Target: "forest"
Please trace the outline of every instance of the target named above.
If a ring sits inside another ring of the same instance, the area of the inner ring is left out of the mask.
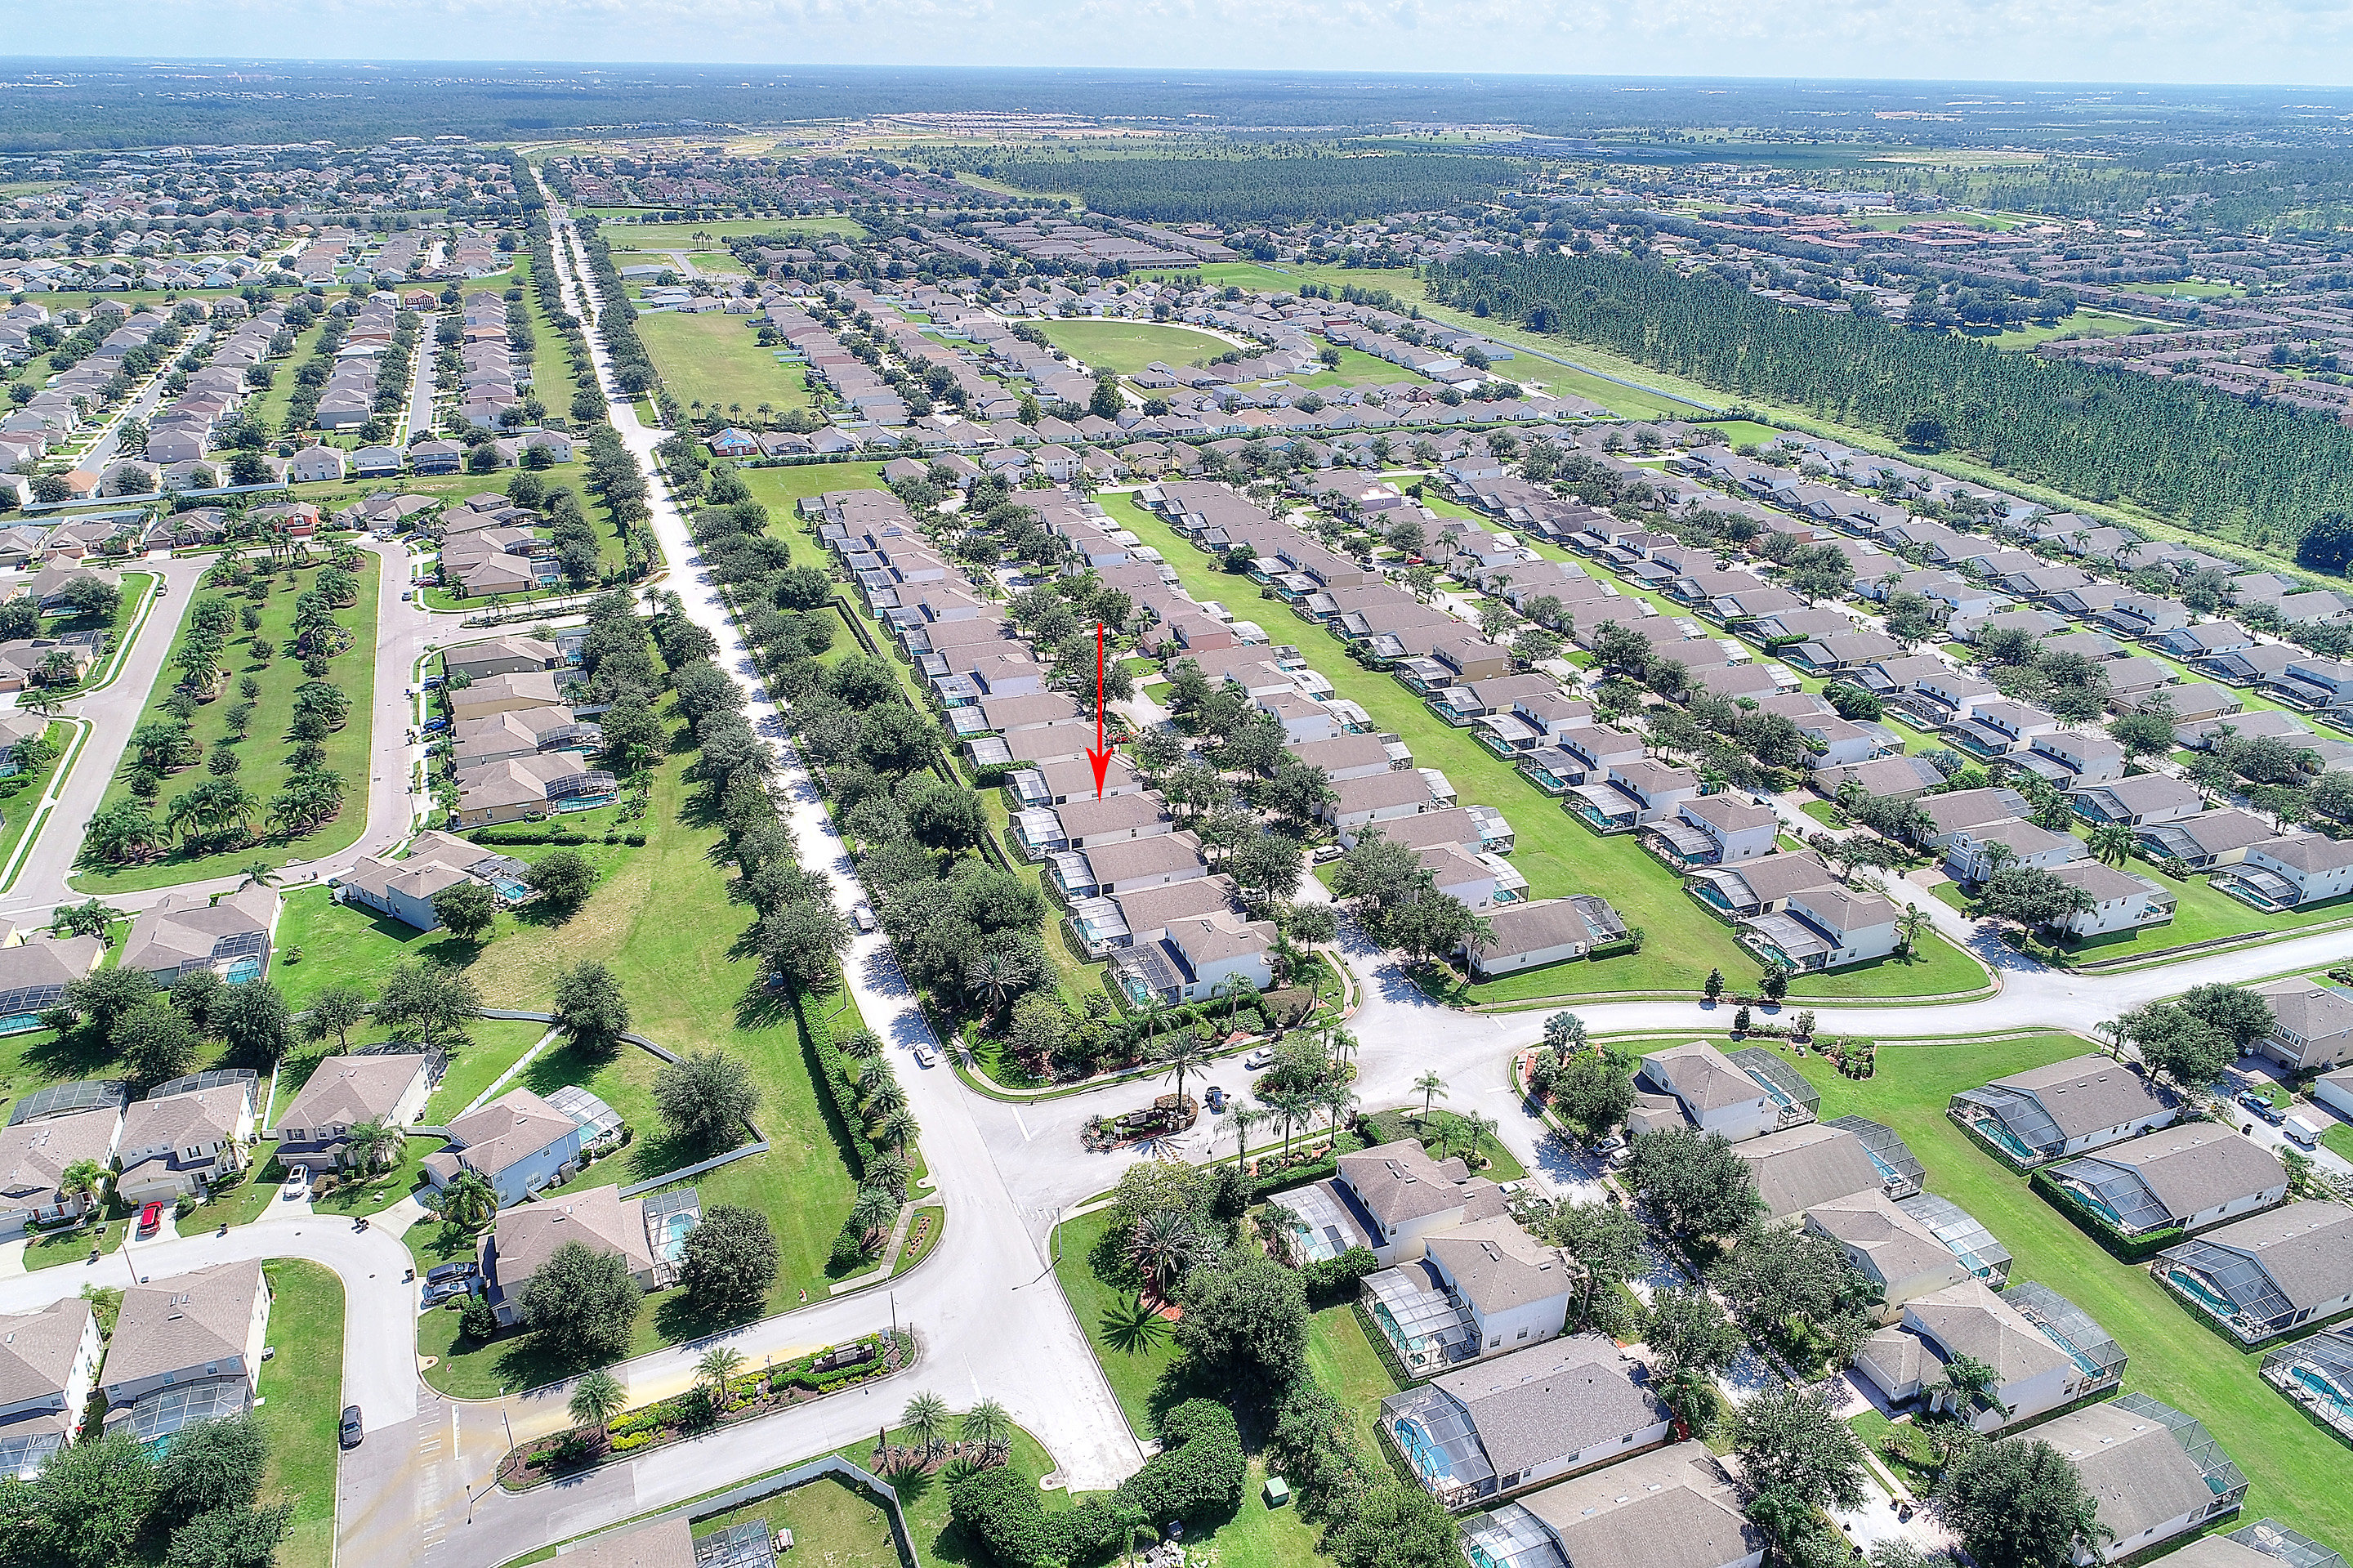
[[[2095,501],[2123,498],[2189,526],[2212,531],[2237,528],[2252,545],[2290,548],[2318,518],[2343,506],[2342,475],[2353,472],[2353,431],[2335,422],[2238,399],[2211,389],[2000,350],[1946,331],[1903,330],[1869,317],[1777,305],[1704,272],[1686,279],[1656,264],[1617,257],[1468,255],[1430,269],[1430,295],[1448,306],[1591,344],[1736,397],[1757,399],[1896,438],[1940,420],[1946,443],[2010,474]]]
[[[1308,221],[1329,222],[1492,200],[1499,187],[1525,179],[1530,166],[1514,160],[1418,153],[1365,156],[1176,157],[1001,160],[979,164],[975,172],[1025,189],[1080,195],[1092,210],[1126,217],[1166,222],[1278,223]]]

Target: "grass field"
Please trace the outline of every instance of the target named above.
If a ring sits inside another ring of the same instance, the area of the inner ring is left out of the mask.
[[[2205,300],[2243,297],[2243,289],[2239,285],[2224,282],[2183,280],[2170,282],[2128,282],[2113,286],[2126,291],[2159,297]]]
[[[379,574],[365,556],[357,571],[358,599],[337,612],[337,620],[353,634],[353,645],[335,659],[330,677],[351,698],[349,720],[325,739],[326,766],[344,781],[344,805],[337,816],[308,834],[290,839],[274,835],[231,848],[199,853],[182,842],[160,858],[142,864],[86,867],[71,880],[77,888],[100,896],[227,875],[256,859],[280,865],[332,853],[352,843],[364,828],[372,759],[373,684]],[[235,779],[264,806],[289,777],[287,733],[295,691],[308,680],[300,660],[288,653],[298,594],[308,589],[320,568],[317,565],[297,571],[291,583],[280,577],[261,610],[261,628],[250,636],[233,628],[224,655],[224,694],[200,706],[189,726],[206,758],[227,735],[227,711],[239,700],[237,683],[249,673],[261,683],[247,738],[234,747],[244,763]],[[159,821],[169,800],[207,777],[201,760],[166,779],[154,805]],[[175,668],[168,660],[148,698],[144,718],[166,718]],[[127,751],[102,800],[106,806],[129,797],[135,757]],[[250,657],[249,638],[264,639],[278,647],[278,655],[264,668]],[[173,658],[194,629],[184,622]],[[238,609],[251,601],[222,593]]]
[[[1751,420],[1738,419],[1707,421],[1710,428],[1721,432],[1728,442],[1735,447],[1750,444],[1764,445],[1771,443],[1782,434],[1778,429]]]
[[[2097,1049],[2080,1036],[2052,1034],[2000,1042],[1881,1044],[1874,1077],[1858,1082],[1843,1078],[1822,1058],[1811,1055],[1794,1064],[1822,1092],[1821,1117],[1862,1114],[1901,1133],[1926,1169],[1927,1187],[1957,1203],[1991,1230],[2015,1255],[2012,1281],[2042,1281],[2092,1315],[2131,1357],[2123,1385],[2174,1405],[2202,1421],[2252,1482],[2242,1520],[2275,1516],[2308,1535],[2333,1543],[2353,1539],[2353,1491],[2346,1488],[2344,1450],[2256,1375],[2261,1358],[2207,1328],[2158,1287],[2143,1268],[2118,1262],[1958,1130],[1943,1113],[1952,1093],[1998,1076]]]
[[[802,367],[777,362],[772,349],[759,346],[752,318],[721,313],[690,314],[654,313],[638,317],[637,329],[671,395],[682,402],[754,411],[764,403],[776,412],[809,406],[811,399],[803,384]]]
[[[782,235],[862,236],[868,231],[853,218],[839,217],[786,217],[662,223],[635,223],[609,221],[637,209],[594,208],[586,210],[607,221],[600,226],[607,243],[616,249],[724,249],[723,244],[712,244],[729,238]]]
[[[1153,362],[1161,362],[1176,368],[1197,364],[1232,350],[1233,344],[1208,334],[1180,326],[1116,320],[1061,320],[1039,323],[1050,343],[1060,351],[1074,356],[1094,370],[1111,370],[1126,376],[1140,374]]]
[[[1451,727],[1392,678],[1356,664],[1337,641],[1293,620],[1277,602],[1260,603],[1261,620],[1282,641],[1295,639],[1341,696],[1361,704],[1383,730],[1398,734],[1412,749],[1418,765],[1440,768],[1464,800],[1493,804],[1504,811],[1518,838],[1514,863],[1529,881],[1532,899],[1597,891],[1605,895],[1630,926],[1642,926],[1649,938],[1643,952],[1516,974],[1471,990],[1473,1001],[1514,1001],[1575,991],[1697,989],[1712,967],[1737,978],[1760,969],[1725,927],[1683,891],[1681,877],[1639,847],[1632,835],[1599,837],[1472,738],[1471,731]],[[1878,966],[1794,980],[1792,996],[1939,995],[1983,983],[1973,961],[1929,934],[1915,964]],[[1219,571],[1204,556],[1124,493],[1099,497],[1105,509],[1161,552],[1196,599],[1221,599],[1239,614],[1246,613],[1248,581]]]
[[[269,1442],[269,1462],[263,1490],[265,1499],[275,1494],[294,1502],[291,1529],[276,1559],[282,1568],[324,1568],[332,1562],[339,1424],[341,1415],[344,1292],[338,1277],[322,1266],[298,1260],[283,1260],[264,1265],[274,1298],[270,1307],[267,1338],[279,1352],[261,1370],[259,1416]]]
[[[755,1521],[765,1525],[772,1535],[781,1530],[789,1531],[794,1541],[792,1560],[802,1568],[899,1568],[900,1560],[889,1517],[881,1504],[849,1481],[825,1477],[768,1499],[693,1521],[696,1533],[702,1535]]]
[[[2079,310],[2073,314],[2053,323],[2031,323],[2000,333],[1972,333],[1968,334],[1993,346],[2004,348],[2031,348],[2043,342],[2060,338],[2079,339],[2125,334],[2141,329],[2162,325],[2149,320],[2097,311]]]
[[[57,749],[50,758],[37,767],[25,769],[0,783],[0,868],[6,868],[28,829],[43,795],[80,728],[68,722],[51,722],[45,735]]]
[[[443,937],[406,942],[341,908],[301,909],[312,938],[340,955],[323,980],[368,986],[401,960],[427,954],[465,966],[491,1006],[548,1009],[559,972],[586,959],[599,959],[614,970],[634,1012],[634,1029],[680,1053],[720,1049],[747,1063],[765,1097],[755,1118],[771,1149],[697,1179],[703,1204],[737,1203],[765,1213],[777,1236],[781,1266],[765,1309],[772,1313],[796,1302],[799,1287],[825,1289],[827,1252],[854,1192],[839,1139],[818,1096],[807,1044],[791,1012],[756,988],[756,959],[735,942],[750,915],[728,902],[723,867],[713,859],[721,833],[687,793],[681,753],[655,771],[647,847],[619,854],[586,904],[567,920],[518,919],[476,948]],[[536,1057],[515,1082],[543,1095],[565,1084],[584,1084],[620,1112],[636,1135],[631,1145],[584,1171],[575,1187],[640,1181],[700,1157],[667,1140],[651,1104],[655,1059],[631,1046],[601,1059],[556,1044]],[[446,1359],[427,1375],[443,1391],[475,1397],[573,1370],[524,1338],[506,1337],[450,1357],[456,1314],[434,1313],[420,1322],[420,1349]],[[473,1097],[526,1048],[529,1026],[483,1026],[478,1044],[457,1059]],[[638,1321],[638,1350],[704,1330],[674,1294],[650,1298]],[[440,1261],[438,1224],[411,1232],[412,1250],[427,1262]],[[446,1109],[464,1103],[454,1087],[435,1103]]]

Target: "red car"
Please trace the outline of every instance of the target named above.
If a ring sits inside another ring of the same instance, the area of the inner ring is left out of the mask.
[[[159,1228],[162,1207],[160,1202],[151,1202],[142,1208],[138,1224],[138,1234],[142,1238],[154,1234]]]

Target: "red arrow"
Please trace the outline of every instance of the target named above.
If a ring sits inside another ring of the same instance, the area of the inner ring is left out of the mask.
[[[1103,691],[1104,629],[1100,620],[1097,629],[1097,747],[1087,753],[1094,774],[1098,800],[1102,799],[1107,768],[1114,750],[1104,742],[1104,701]]]

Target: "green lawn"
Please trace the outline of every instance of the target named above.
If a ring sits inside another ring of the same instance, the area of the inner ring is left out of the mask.
[[[757,1502],[693,1521],[698,1537],[756,1520],[771,1532],[788,1529],[794,1540],[792,1561],[807,1568],[900,1568],[898,1551],[888,1514],[881,1503],[854,1484],[828,1476]]]
[[[1134,1287],[1114,1283],[1099,1274],[1095,1262],[1098,1246],[1111,1228],[1114,1212],[1108,1208],[1062,1223],[1054,1233],[1056,1276],[1073,1313],[1085,1332],[1131,1429],[1142,1435],[1156,1431],[1156,1391],[1180,1360],[1171,1334],[1159,1334],[1148,1344],[1123,1350],[1113,1347],[1105,1337],[1103,1323],[1106,1314],[1135,1295]]]
[[[50,723],[46,735],[56,749],[48,761],[0,781],[0,869],[6,868],[31,824],[37,807],[58,766],[81,731],[76,725],[62,721]]]
[[[1340,363],[1335,366],[1286,378],[1298,387],[1319,389],[1323,388],[1422,383],[1427,379],[1414,372],[1351,346],[1338,345]]]
[[[808,407],[812,401],[803,383],[805,366],[779,362],[774,349],[760,346],[756,340],[757,318],[723,313],[688,314],[659,312],[639,315],[636,326],[669,391],[682,403],[722,408],[738,406],[750,417],[765,403],[776,412]]]
[[[1216,336],[1184,326],[1116,320],[1063,320],[1039,323],[1049,342],[1056,348],[1077,358],[1092,370],[1111,370],[1124,376],[1139,375],[1154,361],[1177,367],[1197,364],[1230,351],[1234,345]]]
[[[358,601],[336,613],[353,643],[334,660],[330,677],[351,699],[349,720],[325,739],[326,767],[344,780],[344,805],[338,815],[311,833],[290,839],[274,833],[237,846],[193,848],[185,841],[152,863],[85,868],[71,880],[79,890],[101,896],[229,875],[256,859],[280,865],[332,853],[352,843],[364,828],[372,758],[373,679],[379,576],[365,558],[357,573]],[[234,747],[243,764],[236,778],[264,807],[289,776],[287,735],[295,691],[308,680],[301,661],[287,652],[298,594],[308,589],[319,568],[317,565],[297,571],[290,584],[280,576],[261,611],[261,627],[250,636],[234,628],[224,658],[223,694],[198,707],[189,729],[206,758],[227,734],[227,711],[240,699],[237,683],[249,673],[261,684],[247,737]],[[154,804],[159,822],[169,801],[208,777],[205,760],[167,777]],[[168,660],[148,698],[143,718],[166,718],[175,670]],[[135,756],[127,751],[102,800],[106,806],[130,797]],[[248,644],[257,636],[279,647],[278,655],[265,668],[253,662]],[[218,593],[240,610],[250,602],[243,595],[206,588],[204,596]],[[193,629],[185,622],[174,655]],[[262,813],[257,810],[254,826],[262,829]]]
[[[816,543],[793,525],[796,504],[800,499],[845,490],[881,488],[880,461],[809,463],[742,470],[741,476],[755,499],[769,506],[772,516],[771,535],[785,539],[794,549],[797,561],[804,563],[817,559]]]
[[[1902,1135],[1926,1168],[1927,1187],[1957,1202],[1990,1229],[2016,1257],[2012,1279],[2043,1281],[2092,1315],[2131,1357],[2124,1387],[2147,1393],[2201,1419],[2253,1484],[2242,1518],[2275,1516],[2313,1538],[2335,1543],[2353,1539],[2353,1490],[2348,1490],[2343,1450],[2256,1375],[2261,1353],[2245,1353],[2163,1292],[2143,1268],[2119,1263],[1952,1125],[1943,1113],[1952,1093],[1995,1077],[2097,1049],[2081,1037],[2056,1034],[1996,1042],[1881,1044],[1874,1077],[1859,1082],[1844,1079],[1821,1057],[1810,1055],[1795,1064],[1822,1092],[1821,1117],[1860,1114],[1885,1123]]]
[[[2224,282],[2183,280],[2168,282],[2131,282],[2111,285],[2125,291],[2169,298],[2210,299],[2243,297],[2243,291],[2239,285]]]
[[[730,238],[771,235],[815,235],[859,237],[867,232],[856,219],[840,217],[788,217],[675,222],[619,223],[607,221],[599,228],[608,245],[617,249],[687,249],[700,250],[712,248],[712,242]],[[607,219],[635,210],[623,208],[586,209]]]
[[[332,1563],[339,1421],[343,1405],[343,1288],[335,1274],[322,1266],[295,1259],[265,1264],[273,1296],[267,1337],[278,1353],[261,1368],[259,1418],[269,1441],[269,1464],[263,1494],[279,1494],[295,1503],[291,1530],[277,1558],[282,1568]]]
[[[1571,992],[1696,989],[1714,967],[1730,978],[1759,970],[1758,962],[1734,940],[1731,927],[1709,916],[1683,889],[1681,877],[1641,848],[1633,834],[1599,838],[1474,740],[1471,730],[1450,727],[1393,678],[1356,664],[1338,641],[1290,617],[1277,601],[1260,603],[1257,617],[1279,641],[1295,641],[1342,696],[1362,705],[1383,730],[1398,734],[1413,750],[1417,765],[1440,768],[1463,800],[1493,804],[1504,811],[1517,836],[1514,863],[1528,879],[1530,898],[1601,892],[1627,922],[1648,934],[1643,952],[1518,974],[1470,989],[1473,1001],[1513,1001]],[[1984,982],[1973,961],[1930,933],[1915,963],[1885,963],[1831,976],[1807,976],[1792,982],[1793,996],[1929,995],[1974,989]],[[1220,599],[1239,614],[1248,613],[1248,580],[1224,573],[1125,493],[1100,496],[1105,510],[1161,552],[1196,599]]]
[[[2157,324],[2147,319],[2090,310],[2079,310],[2071,315],[2052,323],[2031,323],[1999,333],[1972,333],[1968,334],[1994,346],[2004,348],[2029,348],[2053,339],[2084,339],[2124,334]]]
[[[325,326],[326,317],[322,317],[296,336],[294,350],[290,356],[267,362],[274,376],[272,386],[248,406],[245,415],[267,430],[292,437],[301,433],[284,429],[288,411],[298,385],[294,372],[297,367],[312,356]]]
[[[1381,1400],[1399,1391],[1353,1308],[1345,1304],[1315,1311],[1311,1319],[1307,1368],[1317,1383],[1351,1409],[1356,1417],[1357,1437],[1368,1455],[1378,1453],[1378,1413]]]
[[[1708,427],[1723,434],[1728,443],[1735,447],[1750,444],[1767,445],[1778,440],[1783,432],[1771,426],[1743,419],[1706,421]]]
[[[854,1194],[840,1140],[818,1094],[809,1048],[792,1013],[756,988],[756,960],[733,939],[751,924],[748,911],[727,902],[724,869],[712,856],[722,834],[687,797],[682,754],[656,770],[646,848],[623,854],[579,911],[565,921],[522,920],[473,950],[443,938],[439,955],[465,965],[490,1005],[546,1010],[561,970],[592,957],[613,968],[634,1011],[634,1029],[678,1052],[719,1049],[749,1064],[765,1100],[755,1118],[771,1149],[697,1179],[702,1204],[737,1203],[763,1211],[777,1233],[781,1270],[764,1309],[775,1313],[797,1303],[800,1287],[823,1290],[828,1250]],[[541,1054],[515,1081],[543,1095],[565,1084],[585,1084],[622,1115],[635,1133],[631,1145],[585,1171],[575,1185],[627,1184],[691,1162],[700,1154],[670,1142],[651,1107],[655,1059],[632,1046],[598,1059],[558,1044]],[[429,1374],[438,1388],[471,1397],[494,1392],[502,1379],[518,1387],[570,1368],[511,1335],[447,1361]],[[705,1330],[671,1294],[651,1298],[638,1319],[638,1350]],[[361,972],[380,973],[415,950],[355,921],[351,941]],[[523,1025],[459,1054],[462,1069],[485,1083],[517,1053]],[[456,1315],[437,1312],[420,1323],[420,1349],[447,1357]],[[440,1260],[438,1224],[411,1231],[413,1248],[428,1262]]]
[[[428,1099],[425,1119],[430,1125],[444,1125],[459,1114],[548,1033],[547,1026],[534,1022],[483,1019],[470,1025],[472,1044],[454,1055],[441,1081]]]

